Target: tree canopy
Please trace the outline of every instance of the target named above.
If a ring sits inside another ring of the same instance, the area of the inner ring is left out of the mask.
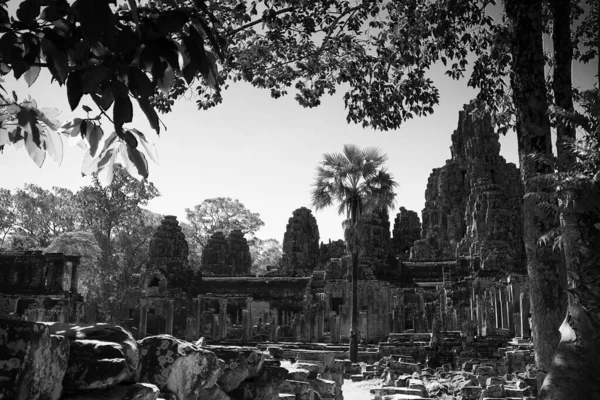
[[[205,200],[192,208],[185,208],[188,221],[192,229],[192,235],[191,239],[204,249],[208,240],[213,233],[220,231],[227,235],[234,229],[239,229],[245,235],[252,235],[262,227],[265,223],[260,219],[260,215],[249,210],[237,199],[218,197]]]

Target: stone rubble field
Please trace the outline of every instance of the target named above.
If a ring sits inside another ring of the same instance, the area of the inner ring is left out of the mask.
[[[405,400],[416,399],[496,400],[535,399],[536,377],[531,350],[524,346],[497,349],[494,357],[463,360],[454,370],[451,363],[433,367],[433,362],[419,363],[412,356],[392,354],[380,357],[380,351],[368,349],[359,353],[360,363],[349,363],[345,347],[313,344],[259,344],[255,346],[208,345],[202,340],[192,344],[169,335],[152,336],[136,341],[129,332],[118,326],[105,324],[79,326],[70,324],[33,322],[0,318],[0,399],[55,400],[276,400],[280,399],[297,400]],[[442,354],[449,351],[427,347],[412,347],[413,352],[427,351],[431,354]]]

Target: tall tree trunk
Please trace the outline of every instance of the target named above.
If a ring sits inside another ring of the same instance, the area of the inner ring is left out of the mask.
[[[359,252],[355,250],[352,253],[352,291],[351,314],[350,346],[350,361],[354,363],[358,362],[358,321],[359,317],[358,308],[358,281],[359,259]]]
[[[552,37],[554,49],[553,88],[555,103],[557,106],[568,111],[573,111],[572,71],[573,49],[571,38],[571,28],[570,24],[571,8],[570,0],[550,0],[550,5],[553,17],[553,33]],[[574,161],[574,156],[564,145],[564,141],[573,141],[576,137],[575,126],[564,124],[559,121],[556,128],[557,132],[557,148],[559,164],[562,169],[568,168],[569,164]]]
[[[543,400],[600,399],[600,318],[600,230],[593,225],[600,219],[600,215],[578,214],[569,212],[570,221],[565,221],[563,234],[568,236],[565,252],[571,278],[569,284],[569,303],[566,317],[560,327],[561,339],[551,366],[539,394],[538,399]]]
[[[595,225],[600,219],[598,213],[578,212],[574,207],[589,194],[584,192],[580,198],[574,198],[570,206],[562,213],[561,220],[565,242],[564,250],[567,268],[570,273],[568,307],[566,316],[560,328],[561,339],[550,369],[541,389],[538,398],[542,400],[566,400],[575,398],[600,399],[600,383],[597,378],[600,374],[600,231]],[[559,20],[558,10],[553,10],[556,25]],[[600,81],[600,57],[598,63],[598,78]],[[598,50],[600,50],[600,32],[598,38]],[[559,50],[555,39],[555,53]],[[563,35],[569,35],[570,40],[570,32],[563,32]],[[600,3],[598,3],[598,11],[600,16]],[[555,91],[564,89],[555,87]],[[600,191],[600,187],[596,187],[595,191]]]
[[[547,100],[544,75],[544,61],[542,37],[542,7],[541,0],[505,0],[505,9],[511,25],[511,40],[512,62],[511,84],[516,112],[516,126],[521,174],[525,194],[540,190],[530,179],[536,174],[546,172],[544,168],[528,157],[532,154],[552,154],[550,127],[547,115]],[[530,286],[531,313],[533,338],[539,385],[548,370],[559,341],[559,328],[566,311],[566,272],[563,264],[557,254],[548,246],[538,246],[538,239],[555,226],[554,218],[537,207],[537,201],[530,195],[523,201],[524,229],[524,237]]]

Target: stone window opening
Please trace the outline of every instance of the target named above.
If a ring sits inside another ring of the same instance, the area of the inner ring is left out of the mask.
[[[491,180],[492,184],[496,184],[496,181],[495,170],[493,169],[490,170]]]

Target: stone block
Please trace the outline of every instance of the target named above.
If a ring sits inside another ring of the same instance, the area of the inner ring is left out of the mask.
[[[295,394],[298,400],[309,400],[312,390],[310,384],[307,382],[290,380],[288,379],[279,386],[278,390],[282,393],[291,393]]]
[[[50,400],[56,400],[60,398],[63,387],[62,382],[68,365],[69,347],[69,341],[61,336],[51,335],[49,328],[42,323],[8,319],[0,319],[0,398],[7,399]]]
[[[237,387],[243,381],[257,376],[264,363],[264,355],[256,350],[240,347],[231,347],[209,346],[205,348],[215,353],[218,358],[224,361],[223,372],[218,379],[217,383],[224,392],[228,393]]]
[[[305,369],[295,368],[290,368],[292,369],[288,369],[288,374],[287,379],[299,381],[306,381],[309,376],[310,372],[309,371]]]
[[[481,386],[464,386],[460,391],[463,400],[479,400],[480,397],[483,389]]]
[[[298,369],[303,369],[308,371],[311,375],[312,378],[314,374],[317,374],[325,371],[323,364],[319,364],[314,362],[309,362],[299,361],[294,364],[294,367]]]
[[[482,392],[482,396],[487,397],[503,397],[504,390],[503,385],[499,384],[491,384],[486,387]]]
[[[61,398],[61,400],[157,400],[160,393],[159,389],[154,385],[146,383],[133,383],[135,384],[113,386],[107,389],[86,390],[82,392],[66,395]],[[208,400],[222,400],[217,398],[205,398]],[[229,399],[221,399],[225,400]]]
[[[283,381],[285,381],[288,375],[288,371],[286,368],[273,366],[263,366],[259,373],[259,376],[255,379],[259,382],[262,382],[267,384],[271,384],[275,386],[279,386]]]
[[[231,398],[222,390],[218,384],[216,384],[211,387],[200,390],[197,399],[200,400],[231,400]]]
[[[397,361],[399,362],[391,361],[387,364],[391,368],[396,372],[400,374],[406,373],[411,374],[415,372],[420,372],[421,370],[419,365],[420,364]]]
[[[163,392],[175,394],[179,400],[196,400],[199,391],[214,386],[223,371],[223,363],[213,352],[203,349],[184,341],[179,340],[169,335],[159,335],[145,338],[139,342],[141,354],[141,368],[140,381],[155,384]]]
[[[273,400],[273,398],[278,396],[279,391],[271,384],[266,384],[249,380],[242,382],[239,386],[229,393],[231,397],[237,400]]]
[[[315,379],[308,379],[308,382],[313,390],[317,392],[321,397],[325,395],[330,395],[335,396],[335,387],[336,385],[334,381],[332,381],[320,378]]]

